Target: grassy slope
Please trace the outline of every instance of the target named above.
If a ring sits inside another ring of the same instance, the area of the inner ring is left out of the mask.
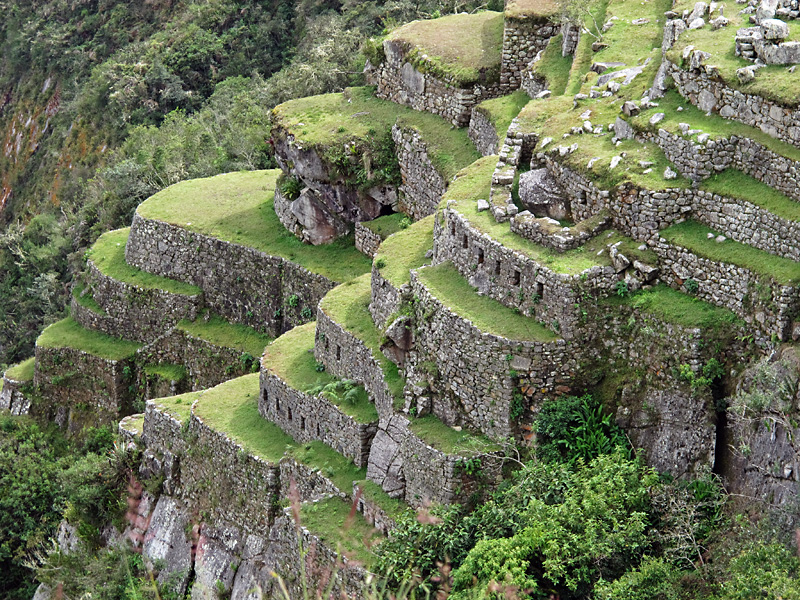
[[[313,352],[315,335],[315,323],[311,322],[295,328],[284,334],[266,348],[263,364],[295,389],[305,391],[317,384],[326,385],[339,379],[324,371],[318,371]],[[327,400],[361,423],[372,423],[378,421],[378,415],[374,405],[370,401],[363,387],[359,385],[359,394],[354,402],[344,401],[332,395],[326,396]]]
[[[451,77],[463,88],[481,80],[481,76],[484,72],[489,81],[496,81],[499,75],[502,50],[503,30],[503,14],[486,10],[475,14],[455,14],[431,20],[414,21],[394,30],[388,37],[395,40],[401,40],[415,46],[418,54],[428,56],[423,64],[435,74]]]
[[[423,417],[411,419],[410,428],[418,437],[433,447],[447,454],[471,455],[480,452],[491,452],[497,450],[498,446],[483,436],[473,434],[465,430],[458,431],[444,424],[437,416],[430,414]]]
[[[139,206],[137,211],[142,217],[164,221],[202,234],[254,248],[268,254],[282,257],[335,281],[346,281],[370,270],[370,260],[355,249],[351,239],[342,239],[327,245],[311,246],[303,243],[284,229],[274,212],[273,201],[275,183],[280,170],[231,173],[178,183],[156,194]]]
[[[553,96],[559,96],[564,94],[568,83],[573,60],[571,55],[564,57],[562,54],[561,47],[563,38],[562,34],[558,34],[551,39],[542,55],[541,60],[534,65],[533,72],[546,78],[547,85]]]
[[[393,214],[382,216],[370,221],[365,221],[360,224],[374,233],[385,239],[391,235],[403,229],[405,223],[409,218],[401,213],[393,213]]]
[[[347,88],[344,93],[333,93],[291,100],[276,107],[273,111],[273,123],[291,134],[306,147],[312,146],[324,149],[337,144],[345,144],[351,140],[388,134],[389,129],[396,123],[416,129],[427,145],[430,159],[442,176],[448,180],[461,168],[469,164],[479,156],[468,136],[466,130],[455,128],[447,121],[436,115],[417,111],[374,97],[372,88]]]
[[[381,275],[393,285],[399,288],[410,281],[410,269],[419,267],[429,260],[424,256],[433,246],[433,238],[434,216],[430,215],[407,228],[389,237],[381,244],[375,258],[375,264],[382,265],[380,269]]]
[[[49,348],[75,348],[99,357],[111,360],[119,360],[130,357],[142,346],[138,343],[113,337],[102,333],[85,329],[71,318],[66,318],[46,328],[37,339],[37,346]]]
[[[559,10],[557,1],[552,0],[508,0],[505,9],[505,15],[512,18],[530,16],[552,17],[558,14]]]
[[[435,297],[459,316],[470,321],[481,331],[494,334],[514,341],[527,341],[550,342],[559,338],[554,333],[533,319],[522,315],[492,299],[478,294],[460,274],[451,263],[445,263],[432,267],[426,267],[417,271],[420,280]]]
[[[102,273],[116,280],[143,288],[150,289],[159,289],[176,294],[189,295],[196,295],[201,293],[200,287],[145,272],[128,265],[125,261],[125,248],[130,232],[130,227],[105,233],[101,236],[87,253],[87,257],[93,262]]]
[[[530,97],[523,91],[519,90],[509,95],[484,101],[477,105],[477,109],[487,115],[494,128],[501,143],[505,138],[508,128],[512,121],[519,113],[522,108],[528,104]]]
[[[249,353],[252,357],[260,357],[265,348],[272,338],[244,325],[231,323],[213,313],[207,320],[202,316],[193,321],[181,320],[177,326],[191,335],[202,339],[217,345]]]
[[[374,325],[369,312],[368,307],[371,300],[371,277],[366,275],[347,283],[343,284],[332,290],[324,297],[320,304],[321,309],[336,322],[363,342],[371,351],[374,357],[381,365],[386,383],[396,402],[402,401],[404,383],[398,372],[397,366],[386,358],[380,350],[381,340],[381,334]]]
[[[776,190],[740,171],[733,169],[728,169],[712,176],[701,183],[700,189],[731,198],[745,200],[763,208],[779,217],[794,221],[800,221],[800,204]]]
[[[345,554],[350,560],[354,559],[368,568],[373,558],[372,547],[382,539],[375,529],[365,521],[361,513],[352,514],[351,504],[339,498],[330,498],[314,503],[305,503],[301,506],[300,515],[300,523],[333,549]]]
[[[167,381],[181,381],[185,379],[187,375],[187,371],[186,366],[174,364],[160,364],[156,365],[145,365],[143,370],[146,374],[157,376]]]
[[[698,255],[715,261],[729,263],[748,269],[755,273],[778,282],[784,285],[795,285],[800,283],[800,263],[784,258],[773,255],[753,247],[729,239],[721,243],[707,237],[707,233],[713,233],[716,237],[719,233],[704,225],[694,221],[687,221],[672,226],[661,232],[661,236],[668,241],[683,247]]]
[[[204,393],[201,391],[196,391],[170,397],[160,398],[153,400],[158,407],[164,412],[172,416],[182,423],[187,422],[191,414],[191,410],[192,404]]]
[[[72,291],[72,295],[80,305],[99,315],[105,315],[106,313],[93,297],[91,293],[84,293],[85,287],[86,287],[83,283],[79,282],[74,285]]]
[[[31,357],[18,364],[8,368],[5,372],[5,376],[16,381],[30,381],[34,378],[35,357]]]

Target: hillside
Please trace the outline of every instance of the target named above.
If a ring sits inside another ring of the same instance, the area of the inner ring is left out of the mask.
[[[502,10],[474,10],[397,23],[363,45],[363,82],[281,102],[247,125],[268,140],[269,158],[249,168],[155,185],[128,216],[92,241],[69,289],[68,315],[40,331],[31,358],[5,370],[0,398],[3,462],[14,490],[34,487],[10,465],[35,462],[25,435],[38,445],[53,483],[50,512],[29,501],[51,527],[62,517],[52,549],[42,546],[49,529],[31,526],[0,554],[21,584],[37,580],[36,600],[97,594],[110,598],[398,597],[616,599],[800,599],[800,427],[800,210],[800,118],[792,92],[795,10],[781,0],[743,6],[741,12],[680,0],[599,0],[590,3],[508,0]],[[168,155],[171,128],[207,117],[226,89],[252,94],[252,83],[227,81],[192,118],[173,114],[158,128],[133,130],[112,167],[146,140],[165,143],[140,152]],[[37,215],[24,235],[65,224]],[[109,465],[92,475],[102,447]],[[9,503],[9,514],[23,514],[27,503]],[[58,430],[41,433],[28,419]]]

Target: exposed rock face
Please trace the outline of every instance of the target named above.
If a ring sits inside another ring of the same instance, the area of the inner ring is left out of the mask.
[[[177,501],[165,495],[158,501],[150,519],[149,526],[143,545],[143,555],[154,566],[159,565],[157,580],[162,585],[169,584],[175,593],[182,596],[185,592],[190,578],[190,570],[192,566],[192,542],[188,534],[191,530],[189,515],[185,508]]]
[[[570,205],[563,190],[555,179],[545,167],[521,173],[519,179],[519,197],[526,209],[538,216],[547,216],[556,220],[565,219],[570,216]]]
[[[400,415],[396,415],[381,423],[373,441],[367,471],[367,478],[377,483],[392,497],[403,497],[405,490],[405,476],[403,472],[403,462],[401,452],[401,446],[408,432],[408,419]]]

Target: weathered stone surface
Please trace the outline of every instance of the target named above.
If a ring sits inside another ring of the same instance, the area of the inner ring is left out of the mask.
[[[614,124],[614,128],[615,136],[619,139],[633,139],[635,134],[633,127],[629,125],[627,121],[624,120],[619,117],[617,117]]]
[[[185,593],[189,580],[192,563],[192,542],[187,533],[191,528],[188,514],[184,506],[169,496],[162,496],[157,503],[151,518],[143,546],[143,555],[153,569],[157,565],[162,565],[157,571],[157,580],[162,585],[169,582],[176,594],[181,596]]]
[[[367,478],[381,486],[391,498],[403,498],[405,494],[406,481],[403,469],[403,458],[401,454],[401,446],[405,437],[409,435],[407,418],[400,415],[394,415],[386,420],[381,422],[373,442],[367,468]]]
[[[562,189],[546,168],[540,168],[521,173],[519,179],[519,194],[520,200],[526,209],[539,216],[546,216],[556,219],[563,219],[569,217],[569,201]]]
[[[760,23],[762,33],[765,39],[773,41],[781,41],[789,36],[789,26],[784,22],[777,19],[763,19]]]

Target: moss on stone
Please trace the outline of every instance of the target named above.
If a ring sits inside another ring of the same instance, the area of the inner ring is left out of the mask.
[[[670,227],[661,232],[661,236],[669,242],[685,248],[699,256],[718,262],[732,264],[749,270],[767,279],[771,279],[783,285],[797,285],[800,281],[800,263],[774,255],[751,246],[728,239],[721,243],[714,239],[720,233],[696,221],[689,220]],[[707,238],[709,233],[713,234],[713,238]]]
[[[157,289],[176,294],[187,295],[199,295],[201,291],[199,287],[164,277],[145,272],[129,265],[125,261],[125,248],[130,232],[130,227],[105,233],[101,236],[87,253],[87,256],[103,274],[116,280],[145,289]]]
[[[100,332],[85,329],[70,317],[48,326],[38,338],[36,345],[45,348],[73,348],[109,360],[120,360],[131,357],[141,347],[139,343],[110,336]]]
[[[530,101],[530,97],[521,89],[511,94],[498,98],[486,100],[477,105],[475,109],[485,114],[493,126],[500,141],[504,140],[509,126],[513,120],[519,113]]]
[[[730,198],[744,200],[762,208],[779,217],[793,221],[800,221],[800,203],[791,199],[773,188],[738,170],[730,168],[722,172],[713,175],[701,183],[700,189]]]
[[[29,381],[33,380],[35,367],[35,357],[30,357],[24,361],[8,368],[5,372],[5,377],[17,381]]]
[[[410,430],[427,444],[446,454],[457,454],[463,456],[468,456],[480,453],[493,452],[499,449],[498,445],[489,441],[486,437],[474,434],[466,430],[457,430],[444,424],[437,416],[430,414],[422,417],[410,419]]]
[[[270,255],[282,257],[337,282],[346,281],[370,270],[370,260],[355,249],[351,237],[340,239],[329,244],[314,246],[305,244],[285,229],[275,213],[273,205],[275,183],[281,170],[277,170],[230,173],[209,178],[184,181],[159,192],[140,205],[136,212],[144,218],[159,220],[208,236],[250,247]]]
[[[202,339],[218,346],[235,349],[241,352],[250,354],[254,358],[260,357],[272,338],[252,328],[241,324],[231,323],[215,313],[205,313],[193,321],[181,320],[176,327],[195,337]]]
[[[389,237],[381,244],[375,257],[374,263],[379,269],[382,276],[393,285],[398,288],[410,281],[410,270],[421,266],[429,260],[425,256],[433,247],[434,216],[431,215],[423,219]]]
[[[417,273],[420,281],[436,299],[459,316],[469,321],[480,331],[496,335],[514,341],[552,342],[558,339],[557,335],[534,319],[523,315],[487,296],[480,295],[461,275],[451,263],[447,262],[436,266],[419,269]]]
[[[493,83],[499,80],[503,38],[503,13],[486,11],[473,14],[454,14],[430,20],[413,21],[389,33],[388,39],[404,41],[414,47],[410,57],[412,63],[419,69],[428,72],[437,77],[454,82],[459,87],[468,87],[478,82]]]
[[[340,498],[329,498],[315,503],[305,503],[301,505],[300,514],[300,523],[332,549],[336,551],[360,562],[368,569],[374,558],[373,546],[380,538],[379,534],[366,522],[360,513],[352,514],[351,505]]]
[[[312,322],[295,328],[281,336],[266,348],[262,364],[296,390],[304,392],[317,385],[326,385],[340,380],[322,369],[314,357],[315,328],[316,324]],[[333,395],[325,396],[327,400],[360,423],[371,423],[379,421],[376,407],[371,403],[363,386],[358,386],[359,392],[353,402],[343,400]]]

